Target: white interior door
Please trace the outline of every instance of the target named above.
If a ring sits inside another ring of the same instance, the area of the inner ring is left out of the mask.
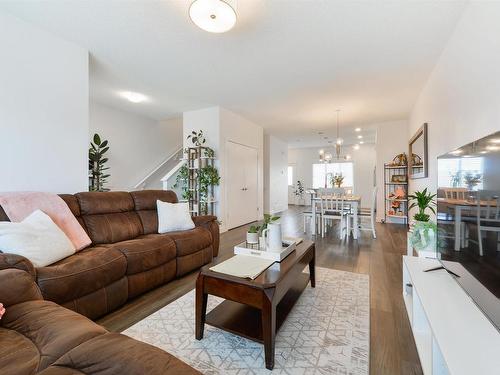
[[[256,149],[229,141],[226,143],[227,163],[226,185],[227,207],[228,229],[234,228],[248,223],[257,220],[258,216],[258,154]]]

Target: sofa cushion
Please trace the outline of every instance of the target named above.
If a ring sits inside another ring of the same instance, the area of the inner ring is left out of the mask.
[[[157,200],[160,200],[164,202],[177,203],[178,201],[176,194],[172,191],[156,190],[146,190],[142,191],[130,192],[135,204],[135,209],[140,218],[143,228],[145,234],[158,233],[158,223],[157,204]]]
[[[48,366],[67,352],[90,339],[108,332],[105,329],[86,318],[74,312],[49,301],[38,300],[21,303],[10,307],[2,319],[2,327],[13,330],[23,335],[33,343],[39,351],[40,359],[38,369],[41,370]]]
[[[211,246],[212,240],[211,233],[206,229],[202,227],[196,227],[190,230],[170,232],[165,235],[171,238],[175,241],[177,250],[177,256],[183,256],[195,253],[201,250]]]
[[[83,216],[88,215],[100,214],[119,213],[134,211],[134,202],[130,193],[126,192],[83,192],[75,194],[75,195],[79,203],[81,215]]]
[[[26,337],[22,334],[12,330],[3,328],[0,327],[0,373],[5,374],[13,374],[28,375],[35,374],[39,364],[40,356],[37,347]]]
[[[46,267],[41,267],[37,269],[37,282],[45,298],[58,303],[63,303],[88,294],[104,287],[123,277],[126,273],[127,263],[123,254],[118,250],[108,247],[92,247],[79,252],[58,262]]]
[[[159,200],[170,203],[178,203],[177,195],[173,191],[167,190],[144,190],[142,191],[134,191],[129,193],[134,201],[136,211],[147,210],[156,210],[157,205],[156,201]]]
[[[160,349],[117,333],[109,333],[94,338],[73,349],[57,360],[54,365],[39,374],[48,375],[89,374],[110,375],[124,374],[131,375],[191,375],[200,373],[183,362]]]
[[[145,236],[141,236],[136,239],[121,242],[113,244],[113,249],[119,250],[125,257],[127,261],[127,275],[134,274],[152,269],[158,266],[166,263],[176,257],[176,246],[174,241],[168,236],[156,235],[147,235]]]
[[[126,212],[124,213],[96,214],[83,216],[83,220],[87,229],[89,235],[94,245],[115,243],[136,238],[143,233],[142,225],[138,215],[134,212]]]

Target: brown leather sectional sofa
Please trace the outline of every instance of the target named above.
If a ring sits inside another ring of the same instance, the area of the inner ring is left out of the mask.
[[[0,259],[0,300],[6,307],[6,313],[0,321],[0,375],[74,375],[78,374],[121,375],[188,375],[200,373],[176,358],[162,350],[117,333],[111,333],[83,316],[60,306],[53,302],[44,300],[35,280],[35,274],[29,263],[7,255]]]
[[[92,240],[91,246],[50,266],[35,268],[29,260],[19,255],[0,253],[0,301],[8,308],[0,323],[0,374],[39,374],[43,375],[96,374],[104,375],[133,374],[200,374],[198,372],[166,352],[123,335],[108,332],[82,315],[95,319],[121,306],[128,300],[199,268],[218,254],[219,230],[215,216],[192,217],[196,227],[192,230],[158,234],[156,200],[178,202],[174,191],[150,191],[132,192],[86,192],[73,195],[61,195]],[[9,220],[0,206],[0,221]]]
[[[156,201],[160,200],[173,203],[177,202],[177,196],[173,191],[153,190],[131,192],[84,192],[73,195],[61,195],[92,240],[91,246],[51,265],[35,269],[31,266],[44,299],[55,302],[90,318],[95,319],[108,313],[125,304],[128,300],[199,268],[208,263],[218,254],[219,240],[219,228],[215,216],[203,216],[193,217],[196,227],[191,230],[157,234],[158,225]],[[0,221],[8,219],[0,206]],[[25,258],[11,255],[14,259],[18,257],[19,261],[28,262]],[[6,254],[0,254],[1,259]]]

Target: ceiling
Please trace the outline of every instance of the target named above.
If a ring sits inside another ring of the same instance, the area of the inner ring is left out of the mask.
[[[77,1],[54,0],[46,1],[2,0],[0,8],[88,49],[91,55],[91,95],[94,100],[156,119],[178,116],[184,111],[219,105],[242,115],[263,126],[266,131],[292,143],[300,139],[314,140],[319,130],[333,133],[337,109],[341,109],[341,126],[348,127],[407,118],[417,96],[435,64],[462,12],[465,1],[320,1],[237,0],[236,8],[238,19],[235,29],[223,34],[211,34],[198,29],[188,18],[189,0],[138,1],[85,0]],[[122,90],[136,91],[149,96],[150,102],[135,104],[126,101],[116,94]]]

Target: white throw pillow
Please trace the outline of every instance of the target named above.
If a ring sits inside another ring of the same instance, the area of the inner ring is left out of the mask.
[[[62,230],[53,222],[51,218],[40,210],[36,210],[21,222],[0,222],[0,250],[6,253],[11,253],[23,256],[29,259],[35,267],[41,267],[46,266],[75,253],[75,249],[73,244]]]
[[[158,233],[165,233],[173,231],[194,229],[195,225],[189,212],[189,207],[188,203],[170,203],[157,200],[158,224]]]

